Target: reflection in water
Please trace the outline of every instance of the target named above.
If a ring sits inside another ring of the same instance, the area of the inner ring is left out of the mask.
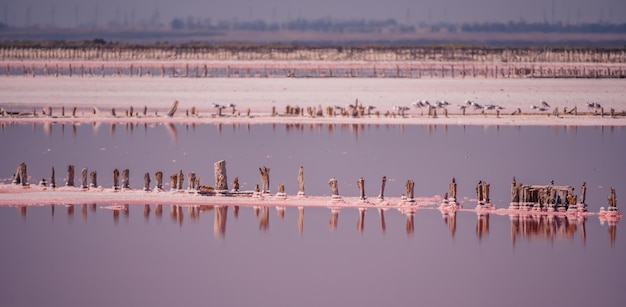
[[[214,209],[214,235],[218,237],[225,237],[228,206],[216,206]]]
[[[483,236],[483,235],[487,235],[489,232],[489,214],[487,213],[477,212],[477,217],[476,232],[477,238],[478,238],[480,242]]]
[[[168,125],[165,125],[166,128],[172,139],[172,140],[177,141],[178,137],[178,135],[176,127],[173,123],[169,123]]]
[[[69,217],[73,217],[74,211],[74,205],[67,205],[67,214]]]
[[[610,239],[610,243],[612,247],[615,245],[616,235],[617,225],[617,221],[609,221],[608,230],[609,235]]]
[[[55,205],[53,204],[50,205],[51,209],[51,216],[54,217],[55,207]]]
[[[149,216],[151,209],[150,205],[149,204],[145,204],[144,207],[143,214],[146,221],[149,221]]]
[[[262,208],[261,209],[261,214],[259,222],[259,229],[263,231],[265,231],[269,230],[269,208],[265,206]]]
[[[515,245],[517,236],[530,238],[534,237],[545,238],[552,240],[556,238],[561,237],[569,239],[573,239],[575,233],[580,228],[582,242],[586,242],[586,217],[564,216],[542,215],[510,215],[511,227],[511,238],[513,245]]]
[[[88,209],[86,204],[82,204],[80,205],[81,207],[81,217],[84,222],[87,218],[87,215]]]
[[[19,206],[17,207],[18,211],[23,218],[27,217],[26,216],[27,210],[27,206]]]
[[[156,205],[155,208],[155,216],[160,217],[162,216],[162,205]]]
[[[339,213],[340,209],[338,208],[331,208],[331,217],[329,222],[329,226],[331,230],[335,230],[337,228],[338,218]]]
[[[378,211],[380,217],[381,229],[382,233],[384,234],[386,231],[386,226],[384,214],[385,209],[379,208]]]
[[[444,224],[448,225],[449,231],[452,238],[454,238],[456,233],[456,211],[452,211],[450,212],[446,211],[442,211],[442,213]]]
[[[300,207],[302,206],[298,207],[298,229],[299,235],[302,235],[303,233],[304,212],[304,207]]]
[[[282,219],[285,217],[285,207],[279,206],[276,207],[278,217]]]
[[[358,233],[362,233],[364,228],[364,220],[366,209],[364,208],[358,208],[359,214],[359,218],[357,224],[357,230],[360,232]]]
[[[184,215],[182,211],[182,206],[176,205],[171,205],[170,208],[170,215],[173,221],[177,222],[182,227]]]
[[[238,219],[239,213],[239,206],[234,206],[234,210],[233,211],[235,219]]]
[[[407,235],[411,235],[413,234],[415,229],[414,222],[415,210],[410,209],[410,210],[405,211],[404,213],[406,216],[406,220],[405,227]]]

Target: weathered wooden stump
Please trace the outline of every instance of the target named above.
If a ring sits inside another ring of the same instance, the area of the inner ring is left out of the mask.
[[[453,177],[449,186],[449,197],[448,199],[452,201],[456,201],[457,186],[455,178]]]
[[[155,178],[156,184],[155,182],[155,187],[157,190],[158,191],[163,191],[163,186],[162,188],[163,180],[163,174],[161,171],[157,171],[155,174]]]
[[[235,177],[233,183],[233,191],[238,192],[240,187],[239,186],[239,181],[238,177]]]
[[[24,186],[28,186],[29,185],[27,171],[27,166],[25,162],[21,162],[18,166],[14,175],[13,184]]]
[[[94,188],[98,187],[97,182],[97,172],[95,171],[91,171],[90,174],[90,185],[88,185],[92,188]]]
[[[264,166],[265,167],[259,168],[261,181],[262,183],[262,193],[266,194],[269,193],[270,193],[270,191],[269,184],[270,186],[269,176],[270,168],[268,168]]]
[[[414,181],[409,179],[409,181],[408,179],[405,186],[406,190],[406,200],[409,202],[414,202]]]
[[[302,166],[299,168],[297,180],[299,189],[297,195],[299,196],[303,196],[305,195],[304,180],[304,171]]]
[[[148,172],[147,171],[144,175],[144,185],[143,190],[146,191],[150,191],[150,182],[151,184],[150,173]]]
[[[177,109],[179,104],[178,100],[175,100],[170,108],[167,113],[168,118],[169,117],[173,117]]]
[[[329,180],[329,184],[331,192],[331,196],[333,200],[336,199],[341,199],[338,188],[338,182],[336,178],[332,178]]]
[[[177,177],[176,182],[176,189],[179,190],[183,190],[184,175],[182,170],[179,170],[179,171],[176,176]]]
[[[86,189],[89,187],[88,184],[88,170],[85,166],[81,171],[81,187],[82,189]]]
[[[170,190],[173,191],[177,189],[177,185],[178,177],[176,174],[170,176]]]
[[[386,176],[383,176],[382,178],[380,192],[378,198],[378,200],[384,200],[384,192],[387,179]]]
[[[226,167],[226,162],[225,160],[221,160],[219,161],[214,163],[215,190],[228,190],[227,178]]]
[[[74,165],[68,165],[67,170],[66,186],[74,187]]]
[[[50,184],[51,188],[56,188],[55,171],[54,167],[52,167],[51,171]]]
[[[195,172],[190,172],[188,175],[188,190],[196,190],[200,187],[196,187],[196,176]]]
[[[364,182],[364,178],[362,177],[358,179],[356,183],[359,190],[359,198],[362,202],[363,201],[367,198],[365,197]]]
[[[129,169],[124,169],[122,172],[122,188],[125,189],[130,189],[129,180]]]
[[[113,188],[114,190],[118,190],[120,189],[119,180],[120,173],[118,169],[114,169],[113,174]]]

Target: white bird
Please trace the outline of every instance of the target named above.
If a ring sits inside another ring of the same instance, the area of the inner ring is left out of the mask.
[[[539,107],[538,110],[542,112],[549,110],[548,109],[543,107]]]
[[[467,107],[467,105],[458,105],[457,107],[462,110],[466,109]]]
[[[476,109],[482,109],[483,107],[483,106],[475,102],[472,102],[472,107],[473,105],[474,109],[478,110]]]
[[[542,106],[547,107],[545,108],[550,108],[550,104],[549,106],[548,102],[542,100],[541,102]]]
[[[538,109],[538,107],[534,105],[530,105],[530,109],[534,109],[532,110]]]
[[[232,103],[230,103],[230,105],[229,103],[227,107],[231,107],[232,108],[236,107],[236,105]]]
[[[216,103],[212,103],[212,106],[215,108],[221,108],[221,105],[220,105]]]

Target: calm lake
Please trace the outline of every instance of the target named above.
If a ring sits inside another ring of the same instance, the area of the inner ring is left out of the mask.
[[[619,222],[600,221],[596,215],[583,218],[483,215],[461,210],[454,217],[426,207],[411,213],[389,210],[345,208],[335,212],[328,208],[299,208],[204,207],[197,213],[182,207],[179,213],[166,204],[159,211],[156,206],[131,205],[126,213],[108,209],[109,204],[50,205],[29,207],[0,207],[0,241],[2,248],[0,267],[0,306],[165,306],[178,305],[249,306],[330,306],[487,305],[526,306],[530,304],[585,306],[621,306],[626,304],[626,294],[623,290],[626,250]],[[576,194],[583,182],[587,183],[587,203],[591,213],[606,205],[610,186],[617,190],[618,206],[625,191],[626,127],[397,126],[373,125],[282,125],[6,124],[0,125],[0,178],[7,184],[19,162],[27,162],[32,184],[50,176],[51,166],[56,168],[57,183],[62,183],[68,163],[98,171],[98,184],[111,188],[113,169],[130,169],[130,187],[141,189],[145,172],[163,171],[166,176],[182,170],[199,174],[201,184],[213,185],[213,162],[226,159],[229,184],[237,176],[242,189],[252,190],[260,181],[258,167],[269,166],[272,193],[283,183],[289,196],[296,194],[298,168],[303,165],[307,195],[330,195],[328,178],[337,177],[340,195],[357,196],[356,179],[364,177],[366,195],[376,197],[382,175],[388,177],[386,196],[400,196],[407,178],[415,181],[415,195],[429,197],[446,193],[451,177],[457,178],[459,200],[466,209],[475,207],[475,187],[479,180],[491,182],[491,200],[497,208],[508,208],[512,176],[524,184],[558,184],[574,186]]]

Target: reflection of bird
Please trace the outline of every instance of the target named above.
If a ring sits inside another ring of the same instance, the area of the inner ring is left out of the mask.
[[[542,106],[548,108],[550,108],[550,104],[549,106],[548,102],[542,100],[541,103]]]

